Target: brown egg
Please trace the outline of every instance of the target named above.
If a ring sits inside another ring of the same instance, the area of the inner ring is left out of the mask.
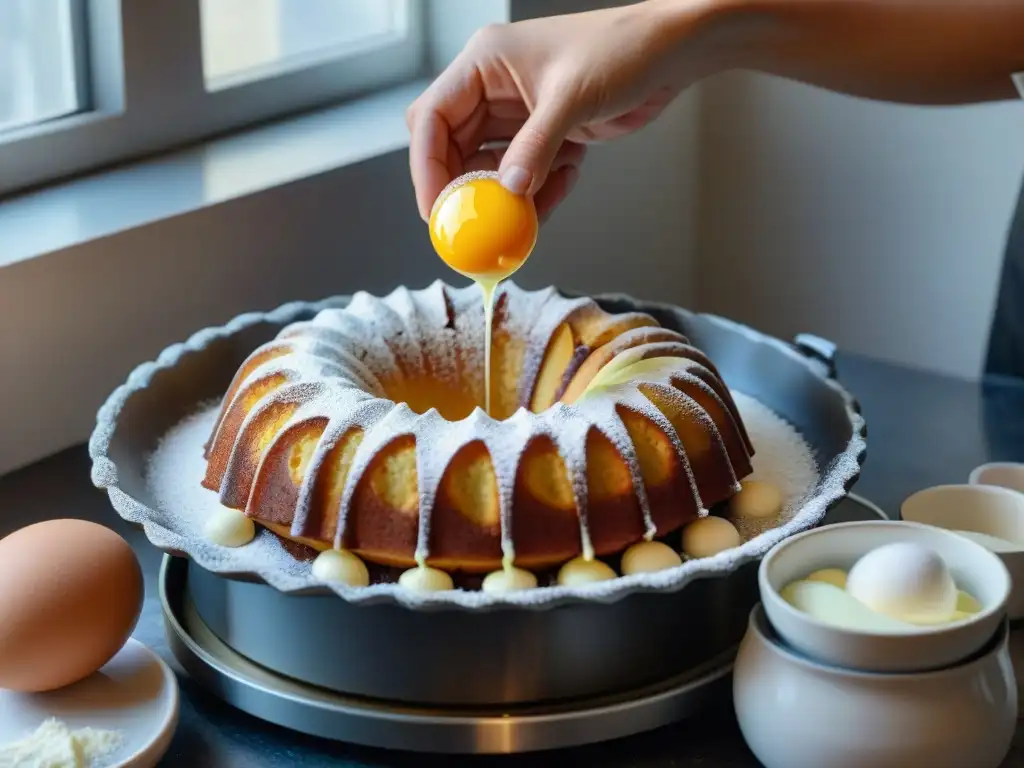
[[[61,688],[84,679],[105,665],[123,646],[136,626],[144,600],[143,576],[135,554],[125,540],[108,528],[82,520],[59,519],[28,526],[0,540],[0,687],[20,692],[41,692]]]

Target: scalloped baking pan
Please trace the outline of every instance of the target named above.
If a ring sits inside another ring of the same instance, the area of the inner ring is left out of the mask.
[[[735,646],[742,637],[750,610],[758,599],[756,572],[760,557],[781,538],[817,525],[855,483],[866,453],[866,426],[855,399],[838,383],[832,344],[813,336],[801,336],[791,345],[726,319],[616,294],[593,297],[609,312],[642,311],[686,335],[713,360],[729,386],[754,397],[791,423],[811,446],[821,477],[791,522],[743,546],[728,568],[689,568],[685,577],[660,590],[621,577],[621,587],[596,599],[557,589],[537,604],[515,604],[515,594],[482,610],[460,606],[457,595],[410,607],[398,590],[363,603],[320,588],[290,593],[273,587],[273,573],[215,573],[192,560],[189,564],[188,595],[204,622],[228,645],[250,660],[291,678],[350,695],[417,704],[460,706],[497,706],[558,701],[611,694],[681,674]],[[94,481],[124,518],[142,524],[149,538],[159,544],[166,539],[145,515],[154,503],[146,482],[146,462],[164,434],[202,403],[220,397],[247,354],[292,322],[310,318],[326,306],[345,306],[348,296],[315,303],[291,303],[271,312],[245,314],[223,327],[207,329],[140,366],[101,408],[90,447]]]

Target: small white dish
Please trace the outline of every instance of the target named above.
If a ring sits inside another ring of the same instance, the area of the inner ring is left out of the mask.
[[[973,485],[987,485],[1003,487],[1024,494],[1024,463],[1012,462],[991,462],[976,467],[969,475],[968,482]]]
[[[856,672],[814,662],[785,646],[769,625],[761,604],[754,609],[734,666],[733,697],[738,723],[748,746],[765,768],[901,768],[918,765],[930,768],[996,768],[1004,761],[1015,733],[1018,709],[1017,689],[1008,646],[1008,622],[1004,619],[995,635],[978,653],[958,665],[927,673],[893,674]]]
[[[45,721],[53,718],[67,726],[72,732],[87,728],[117,732],[121,738],[120,747],[93,763],[98,768],[154,768],[165,755],[177,726],[179,710],[179,688],[174,673],[160,657],[144,645],[130,639],[119,653],[99,671],[81,682],[60,690],[41,694],[23,694],[0,690],[0,766],[4,748],[31,736]]]
[[[903,520],[934,526],[969,537],[973,534],[982,534],[972,538],[999,557],[1010,572],[1014,587],[1007,605],[1007,613],[1012,621],[1024,617],[1024,494],[997,485],[979,484],[954,484],[927,488],[908,497],[901,506],[900,515]]]
[[[995,554],[967,538],[932,526],[908,522],[861,521],[827,526],[800,533],[780,542],[761,561],[758,576],[760,596],[772,628],[790,646],[812,659],[849,669],[879,672],[916,672],[947,667],[977,652],[995,633],[1005,615],[1012,582],[1007,568]],[[779,593],[787,585],[821,569],[836,568],[848,571],[859,558],[877,547],[895,542],[914,542],[935,550],[948,566],[958,588],[981,602],[981,611],[962,621],[939,626],[913,626],[897,631],[852,630],[828,624],[788,604]]]

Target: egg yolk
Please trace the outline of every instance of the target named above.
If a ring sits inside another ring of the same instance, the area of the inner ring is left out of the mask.
[[[536,242],[539,226],[537,214],[532,200],[512,193],[503,187],[494,174],[481,175],[471,174],[451,185],[438,199],[431,213],[429,224],[431,240],[437,253],[450,267],[468,277],[498,280],[503,279],[519,269],[529,256]]]

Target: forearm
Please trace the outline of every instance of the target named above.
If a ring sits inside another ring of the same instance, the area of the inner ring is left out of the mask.
[[[698,8],[696,25],[704,32],[703,49],[718,62],[719,68],[744,68],[778,75],[832,90],[873,99],[924,104],[955,104],[1015,98],[1016,94],[1010,75],[1024,70],[1024,0],[648,0],[665,16],[667,35],[694,24],[694,7]]]

